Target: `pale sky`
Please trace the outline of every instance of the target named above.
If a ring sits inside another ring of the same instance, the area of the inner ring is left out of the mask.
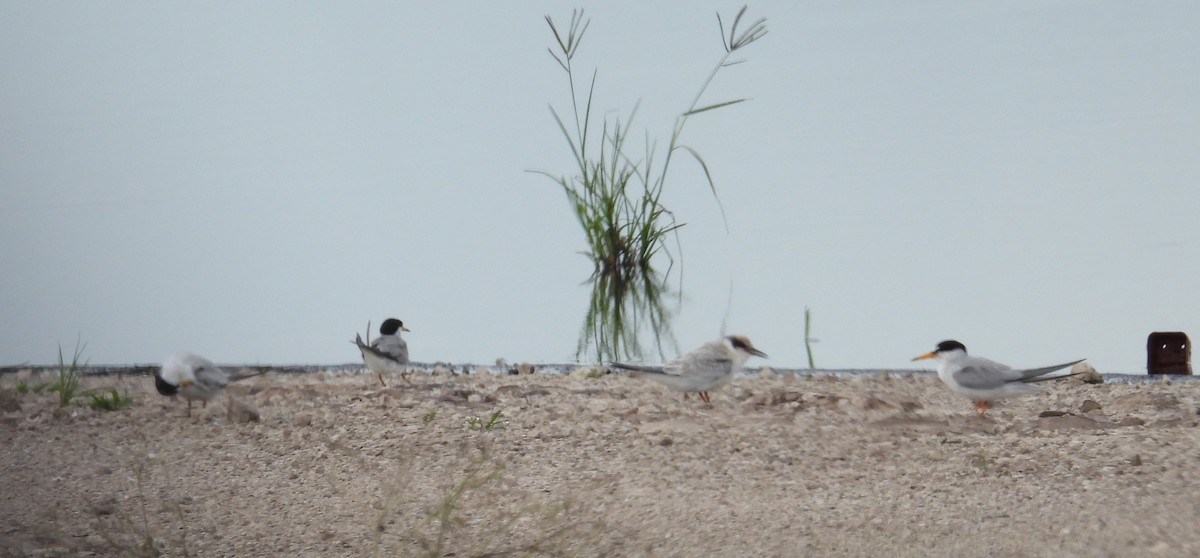
[[[571,173],[572,159],[547,107],[567,108],[566,76],[545,51],[552,40],[543,15],[567,24],[572,6],[557,2],[4,2],[0,13],[0,364],[49,363],[81,337],[93,364],[152,363],[182,349],[225,363],[330,364],[358,361],[352,335],[393,315],[405,321],[412,359],[422,362],[571,362],[588,298],[584,240],[557,185],[528,169]],[[909,359],[952,337],[976,354],[1021,367],[1088,358],[1100,372],[1144,372],[1146,335],[1155,330],[1200,334],[1200,5],[1193,1],[837,1],[752,3],[749,17],[767,17],[769,34],[718,75],[705,100],[752,99],[690,120],[682,140],[705,155],[728,216],[729,233],[697,167],[680,157],[668,177],[666,202],[682,222],[684,301],[674,325],[683,351],[718,336],[728,308],[727,332],[746,334],[771,357],[751,366],[805,367],[803,309],[813,308],[816,363],[820,368],[915,368]],[[591,23],[576,62],[584,77],[597,67],[596,111],[622,120],[640,99],[636,130],[666,144],[674,117],[684,110],[722,52],[715,12],[732,19],[738,3],[629,1],[584,4]]]

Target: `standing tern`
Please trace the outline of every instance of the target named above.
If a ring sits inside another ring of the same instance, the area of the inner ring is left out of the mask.
[[[390,318],[382,323],[379,330],[380,336],[368,344],[363,342],[361,337],[357,334],[354,342],[358,347],[363,358],[369,370],[376,373],[382,386],[386,387],[383,377],[384,372],[395,373],[401,376],[407,383],[408,379],[404,376],[409,360],[407,344],[400,336],[400,331],[409,332],[400,319]]]
[[[155,387],[160,394],[166,396],[181,395],[187,402],[187,415],[190,416],[191,405],[192,401],[201,401],[205,408],[208,401],[214,398],[223,391],[227,384],[265,373],[266,370],[249,370],[234,374],[228,373],[207,359],[190,353],[181,352],[167,358],[160,369],[155,374]]]
[[[940,379],[954,391],[966,396],[974,401],[976,413],[981,416],[985,415],[992,401],[1009,396],[1041,391],[1040,387],[1030,384],[1034,382],[1056,379],[1067,376],[1044,377],[1049,373],[1079,363],[1086,359],[1040,368],[1019,370],[982,357],[968,356],[966,347],[958,341],[948,340],[939,343],[934,351],[915,357],[912,361],[933,358],[938,361],[937,372]]]
[[[706,403],[711,404],[708,392],[729,383],[732,379],[735,372],[741,369],[750,356],[766,357],[767,355],[754,347],[747,337],[739,335],[728,335],[716,340],[705,343],[698,348],[662,366],[643,366],[620,363],[613,363],[614,367],[630,370],[666,385],[669,389],[684,392],[685,398],[688,392],[698,392],[701,399]]]

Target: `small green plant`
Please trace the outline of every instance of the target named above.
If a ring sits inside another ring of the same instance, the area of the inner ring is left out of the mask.
[[[496,428],[503,428],[508,423],[500,420],[502,416],[502,411],[497,409],[486,422],[478,416],[473,415],[467,418],[467,428],[475,430],[488,430]]]
[[[390,487],[381,504],[382,511],[374,526],[374,556],[404,555],[437,558],[448,556],[576,556],[584,549],[600,550],[599,555],[613,555],[597,547],[606,525],[594,518],[582,517],[569,499],[551,502],[531,501],[525,492],[515,491],[504,482],[504,465],[491,460],[484,454],[470,462],[456,479],[446,484],[440,494],[415,521],[405,519],[408,510],[421,504],[407,499],[414,492],[401,485]],[[520,527],[529,534],[512,538],[514,529]]]
[[[131,499],[136,507],[132,512],[123,506],[114,505],[112,513],[105,516],[96,530],[104,545],[97,545],[97,550],[102,550],[106,556],[125,556],[133,558],[156,558],[162,556],[192,556],[187,544],[186,531],[182,529],[169,530],[152,527],[149,510],[150,501],[146,493],[146,486],[154,465],[155,455],[147,446],[143,437],[141,450],[133,456],[123,455],[95,443],[91,443],[93,449],[109,455],[129,472],[128,479],[133,482]],[[179,525],[185,525],[187,521],[179,507],[173,506]],[[166,537],[167,532],[175,531],[176,536]]]
[[[576,167],[574,176],[537,171],[556,181],[562,189],[586,239],[587,250],[583,253],[595,266],[588,281],[593,289],[576,350],[576,358],[593,349],[598,360],[642,357],[641,332],[650,331],[659,355],[665,358],[664,343],[677,349],[671,326],[672,313],[664,301],[674,293],[669,281],[676,257],[667,243],[673,235],[678,255],[683,258],[677,230],[683,226],[661,201],[670,164],[678,150],[686,151],[703,169],[710,191],[725,217],[708,165],[694,148],[681,143],[682,131],[691,116],[745,101],[736,99],[701,105],[701,98],[721,68],[738,63],[729,57],[766,35],[765,19],[759,19],[740,32],[739,27],[748,8],[744,7],[736,14],[727,39],[719,13],[718,20],[725,52],[698,91],[689,107],[676,118],[661,164],[655,158],[655,144],[647,138],[644,153],[632,153],[626,144],[637,110],[636,104],[626,120],[602,119],[599,136],[595,135],[592,113],[597,71],[593,71],[590,87],[582,103],[576,88],[574,60],[590,20],[584,19],[582,10],[573,12],[569,28],[563,33],[550,16],[545,16],[555,39],[549,53],[566,73],[569,86],[572,118],[569,125],[552,106],[550,112],[572,151]],[[682,274],[680,270],[679,299],[682,303]]]
[[[110,387],[107,393],[101,390],[94,390],[84,393],[90,400],[88,404],[89,408],[96,411],[112,411],[127,408],[132,404],[132,398],[128,393],[124,394],[119,393],[116,388]]]
[[[424,423],[429,423],[435,420],[437,414],[437,410],[432,410],[422,415],[422,419]]]
[[[16,390],[18,394],[25,395],[30,391],[30,387],[27,381],[21,379],[16,385]]]
[[[65,360],[61,345],[58,349],[58,374],[56,380],[50,383],[47,390],[58,393],[59,406],[64,407],[69,405],[81,394],[80,390],[82,375],[82,366],[86,366],[86,361],[81,365],[80,358],[85,347],[86,343],[81,346],[77,340],[75,351],[69,365]]]

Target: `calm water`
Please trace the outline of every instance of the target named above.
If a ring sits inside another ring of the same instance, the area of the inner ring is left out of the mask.
[[[322,372],[338,374],[361,374],[366,372],[364,364],[359,363],[327,365],[221,365],[231,369],[244,367],[269,369],[272,373],[299,374]],[[926,369],[781,369],[771,369],[777,373],[793,373],[801,376],[820,375],[830,375],[842,377],[871,376],[886,373],[896,376],[919,375],[932,375],[934,371]],[[439,367],[446,369],[457,375],[481,373],[504,374],[515,373],[515,364],[503,368],[492,365],[437,363],[414,363],[410,365],[417,370],[431,371]],[[96,376],[121,375],[151,375],[159,368],[158,364],[139,364],[135,365],[94,365],[83,368],[84,374]],[[1144,373],[1103,373],[1104,380],[1113,382],[1194,381],[1200,376],[1164,375],[1150,376]],[[591,366],[582,364],[534,364],[537,373],[564,374]],[[40,374],[51,374],[57,371],[57,366],[46,365],[0,367],[0,376],[22,370],[31,370]],[[758,375],[762,368],[746,368],[738,374],[744,377]]]

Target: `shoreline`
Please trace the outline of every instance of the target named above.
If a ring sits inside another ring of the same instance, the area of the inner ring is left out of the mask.
[[[839,369],[777,368],[769,366],[746,367],[737,373],[737,377],[754,377],[767,371],[776,375],[794,375],[799,376],[830,375],[840,377],[861,377],[885,374],[896,375],[937,374],[933,369]],[[368,373],[363,363],[329,364],[306,365],[217,364],[223,368],[264,370],[277,374],[303,374],[326,373],[351,375]],[[439,375],[471,376],[486,373],[497,376],[516,375],[516,363],[503,368],[492,365],[438,362],[430,363],[414,362],[409,365],[415,372]],[[152,376],[161,364],[140,364],[118,365],[107,364],[80,366],[82,373],[88,377],[121,376]],[[1199,375],[1112,372],[1099,374],[1107,381],[1127,382],[1132,381],[1191,381],[1200,377]],[[531,363],[535,374],[568,375],[578,371],[606,367],[596,364],[552,363]],[[27,376],[51,374],[58,372],[58,365],[23,365],[0,367],[0,379],[14,374]]]
[[[1179,526],[1200,524],[1200,491],[1193,477],[1200,471],[1200,382],[1052,382],[1043,393],[1003,400],[983,419],[930,373],[861,376],[750,374],[712,393],[712,406],[626,375],[414,375],[409,384],[391,377],[385,389],[369,374],[316,373],[257,376],[232,385],[206,408],[195,405],[189,418],[182,401],[160,396],[145,376],[86,377],[83,388],[110,387],[132,394],[132,407],[106,413],[78,406],[60,408],[51,393],[16,395],[14,375],[0,376],[0,393],[20,407],[0,413],[1,476],[0,554],[61,556],[130,554],[147,538],[166,555],[347,556],[447,553],[606,556],[1200,556],[1200,532]],[[229,419],[227,400],[254,406],[258,420]]]

